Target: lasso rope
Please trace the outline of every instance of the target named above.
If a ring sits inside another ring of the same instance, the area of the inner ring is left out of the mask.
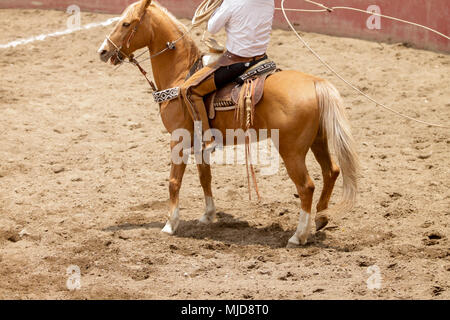
[[[198,27],[198,26],[207,21],[208,21],[211,16],[218,7],[220,7],[223,2],[223,0],[204,0],[199,6],[196,10],[194,16],[192,20],[192,28]]]
[[[369,14],[400,22],[408,24],[422,28],[434,33],[450,41],[450,37],[436,30],[426,26],[416,23],[401,19],[365,10],[349,7],[344,6],[326,7],[325,5],[309,0],[304,0],[304,1],[321,7],[325,9],[315,9],[317,10],[311,9],[284,9],[285,11],[300,12],[315,12],[319,13],[328,12],[333,12],[336,10],[348,10],[360,12]],[[283,8],[276,8],[276,10],[283,10]]]
[[[290,27],[299,39],[304,45],[312,54],[334,74],[351,88],[377,105],[397,115],[410,120],[423,124],[435,127],[445,128],[449,129],[450,127],[445,125],[436,124],[420,120],[403,114],[377,101],[368,95],[363,92],[354,85],[347,80],[342,76],[332,67],[313,49],[309,45],[299,34],[290,21],[287,16],[286,12],[287,10],[294,11],[299,11],[303,9],[285,9],[284,4],[285,0],[281,0],[281,9],[283,13],[285,19]],[[375,13],[363,10],[353,8],[345,7],[332,7],[330,8],[326,7],[322,4],[307,0],[304,1],[320,6],[324,8],[321,12],[332,11],[336,9],[349,9],[357,11],[365,12],[369,14],[375,14]],[[391,17],[391,19],[407,23],[421,27],[434,32],[448,39],[449,37],[434,30],[430,28],[417,24],[403,20]],[[379,15],[385,17],[389,16]]]

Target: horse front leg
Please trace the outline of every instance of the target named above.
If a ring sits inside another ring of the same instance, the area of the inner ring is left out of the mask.
[[[179,199],[179,191],[181,187],[182,181],[183,176],[186,168],[186,161],[183,161],[179,164],[174,163],[172,158],[169,186],[170,199],[169,218],[165,226],[162,230],[162,232],[172,235],[174,234],[179,225],[180,218]],[[172,147],[173,150],[173,144]]]
[[[211,182],[212,178],[211,173],[211,168],[209,164],[204,163],[200,164],[197,164],[201,185],[203,189],[205,198],[205,212],[203,216],[199,220],[200,223],[207,224],[214,222],[216,215],[216,209],[213,198],[211,187]]]

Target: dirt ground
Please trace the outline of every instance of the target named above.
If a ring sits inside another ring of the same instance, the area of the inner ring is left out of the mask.
[[[358,202],[353,211],[334,218],[328,228],[311,236],[309,245],[296,249],[286,249],[285,244],[296,228],[299,209],[295,188],[282,164],[277,175],[258,177],[262,202],[248,201],[245,165],[216,165],[213,169],[213,182],[219,221],[211,226],[199,226],[196,221],[204,211],[203,196],[194,164],[188,167],[181,192],[182,223],[175,237],[160,233],[168,214],[169,136],[163,126],[144,80],[137,70],[127,65],[116,71],[99,60],[96,51],[113,26],[107,26],[0,51],[0,299],[315,299],[450,299],[450,225],[449,130],[420,125],[385,112],[354,92],[333,76],[299,43],[291,32],[275,30],[268,54],[284,69],[295,69],[330,79],[342,92],[358,146],[362,164]],[[391,45],[305,33],[307,41],[333,66],[367,93],[404,113],[424,120],[450,124],[450,55],[416,50],[400,44]],[[64,12],[28,10],[0,10],[0,43],[65,29],[67,16]],[[69,291],[66,286],[67,269],[72,264],[81,268],[81,290]],[[309,170],[316,183],[315,201],[322,190],[320,169],[310,153],[308,159]],[[382,280],[380,289],[370,290],[367,283],[372,265],[378,266]],[[110,15],[83,13],[82,24],[106,20]],[[339,201],[342,182],[339,178],[332,200]]]

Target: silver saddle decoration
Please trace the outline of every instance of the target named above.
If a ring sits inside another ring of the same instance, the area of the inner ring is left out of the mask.
[[[277,67],[275,63],[276,62],[270,61],[253,67],[248,71],[242,75],[238,77],[237,82],[240,84],[244,83],[245,81],[246,80],[256,76],[260,75],[276,70]]]
[[[152,93],[154,100],[156,103],[160,103],[178,98],[180,94],[180,87],[173,87],[175,88],[171,88],[159,91],[156,91]]]

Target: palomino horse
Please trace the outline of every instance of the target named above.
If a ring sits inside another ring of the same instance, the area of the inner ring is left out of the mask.
[[[329,212],[349,211],[354,204],[357,188],[357,172],[358,162],[353,139],[340,96],[336,88],[325,80],[296,71],[282,71],[270,76],[265,83],[264,96],[256,108],[252,129],[279,130],[279,144],[278,151],[283,160],[289,175],[296,187],[301,200],[300,218],[296,232],[289,240],[288,245],[295,246],[306,243],[313,225],[311,215],[314,184],[308,173],[305,163],[306,155],[310,148],[321,167],[323,176],[323,189],[317,207],[315,222],[318,231],[328,223]],[[129,6],[123,14],[119,22],[98,51],[103,62],[111,61],[113,65],[120,64],[125,57],[130,58],[135,51],[145,47],[153,54],[151,61],[155,81],[159,90],[180,86],[184,81],[191,67],[201,56],[199,49],[189,35],[185,26],[158,4],[149,0],[141,0]],[[170,210],[168,222],[162,231],[171,234],[175,232],[179,224],[179,192],[186,166],[184,162],[177,164],[172,161],[169,186],[170,198]],[[185,105],[181,103],[181,98],[161,104],[161,115],[163,123],[170,134],[181,127],[193,132],[193,122]],[[211,189],[211,174],[210,167],[207,163],[197,164],[206,204],[206,211],[200,220],[201,224],[214,222],[216,212]],[[240,127],[236,122],[233,111],[217,113],[215,119],[211,121],[211,126],[224,134],[227,129],[236,129]],[[331,210],[328,206],[335,182],[341,170],[343,178],[343,200]],[[328,141],[333,146],[341,169],[335,164],[330,155]],[[168,49],[168,43],[177,41],[175,48]],[[171,149],[175,148],[178,142],[171,142]]]

